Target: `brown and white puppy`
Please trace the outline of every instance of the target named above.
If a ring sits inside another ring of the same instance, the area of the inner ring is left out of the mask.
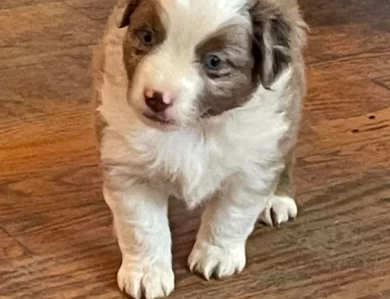
[[[301,51],[306,36],[296,0],[119,0],[96,55],[95,84],[95,98],[98,109],[97,119],[101,158],[104,174],[104,197],[113,214],[115,228],[123,259],[118,275],[119,287],[135,298],[154,298],[167,295],[175,288],[171,260],[171,241],[167,215],[168,197],[173,196],[183,199],[191,209],[203,202],[206,206],[196,243],[188,261],[190,268],[208,278],[212,276],[225,277],[241,271],[246,264],[245,243],[260,214],[266,222],[279,224],[297,215],[296,205],[292,197],[291,170],[293,163],[293,151],[298,128],[301,101],[305,93],[304,68]],[[276,217],[271,220],[271,209]]]

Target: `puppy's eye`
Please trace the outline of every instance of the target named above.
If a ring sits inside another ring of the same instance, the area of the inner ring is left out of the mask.
[[[215,79],[227,76],[229,75],[231,70],[229,67],[228,63],[225,61],[219,56],[215,54],[209,54],[204,57],[202,63],[205,70],[205,71],[209,77]]]
[[[208,70],[213,71],[217,71],[221,69],[222,65],[222,61],[217,55],[213,55],[207,55],[203,63],[205,68]]]
[[[155,32],[149,29],[141,29],[136,32],[136,34],[138,38],[144,45],[149,46],[153,45],[155,40]]]

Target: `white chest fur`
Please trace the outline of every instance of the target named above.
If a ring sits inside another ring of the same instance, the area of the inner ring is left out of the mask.
[[[130,109],[115,109],[116,113],[111,109],[100,109],[110,125],[101,148],[103,161],[109,160],[128,168],[127,174],[150,179],[156,183],[163,184],[165,188],[175,195],[184,198],[189,206],[195,206],[220,188],[224,182],[238,183],[238,177],[245,176],[245,181],[251,183],[255,188],[257,184],[268,184],[266,177],[268,167],[275,167],[275,161],[282,161],[281,157],[285,154],[281,143],[289,128],[289,123],[283,113],[277,112],[277,105],[264,105],[273,102],[268,100],[253,107],[246,107],[240,108],[204,123],[200,126],[183,129],[176,131],[162,131],[148,127],[136,119],[134,115],[129,115]],[[118,111],[125,112],[127,117],[118,115]],[[128,120],[119,124],[118,119]]]

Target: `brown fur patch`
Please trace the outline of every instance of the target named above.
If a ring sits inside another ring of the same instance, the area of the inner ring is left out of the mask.
[[[103,132],[106,127],[107,127],[107,123],[100,113],[96,111],[95,116],[95,131],[97,140],[100,145],[103,136]]]
[[[252,49],[252,41],[249,29],[244,25],[230,25],[220,30],[199,44],[196,51],[199,60],[202,61],[207,54],[214,54],[221,58],[228,74],[217,78],[210,78],[203,70],[201,71],[204,75],[205,89],[204,93],[199,102],[201,114],[213,116],[218,115],[226,111],[237,107],[243,104],[250,99],[250,95],[255,87],[252,81],[253,60],[251,55]]]
[[[251,0],[251,7],[250,12],[253,25],[253,33],[255,44],[253,53],[256,61],[256,66],[262,85],[268,89],[278,76],[293,60],[293,51],[299,51],[304,41],[304,34],[303,29],[307,26],[302,20],[299,13],[298,6],[295,0]]]
[[[116,16],[116,23],[117,27],[122,28],[129,25],[130,21],[130,16],[138,6],[139,5],[141,0],[118,0]]]
[[[95,129],[95,136],[97,140],[97,144],[99,147],[102,137],[103,130],[107,125],[107,124],[101,115],[97,110],[97,109],[102,103],[100,88],[102,84],[103,78],[104,66],[105,62],[104,47],[102,43],[96,47],[93,58],[93,73],[94,77],[93,80],[94,82],[92,92],[91,107],[93,110],[93,122]]]
[[[124,61],[129,80],[131,80],[137,66],[144,57],[165,40],[166,34],[165,29],[160,18],[162,12],[157,2],[153,1],[142,1],[131,16],[131,20],[124,43]],[[147,29],[154,33],[154,42],[150,45],[146,45],[142,43],[137,35],[138,31]]]

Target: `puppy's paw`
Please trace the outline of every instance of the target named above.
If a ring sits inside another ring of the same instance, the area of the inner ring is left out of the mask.
[[[158,298],[167,296],[174,290],[174,275],[171,266],[165,266],[152,264],[142,267],[136,265],[123,263],[118,273],[117,278],[119,288],[135,299],[139,299],[143,298],[150,299]]]
[[[245,244],[241,246],[237,247],[234,246],[223,248],[205,243],[200,244],[197,241],[188,259],[188,264],[191,271],[201,274],[208,280],[213,276],[219,279],[227,277],[240,272],[244,269],[246,263]]]
[[[273,196],[270,200],[268,205],[266,209],[262,213],[258,219],[268,225],[273,226],[277,226],[292,219],[296,218],[298,211],[297,206],[294,199],[286,196]]]

